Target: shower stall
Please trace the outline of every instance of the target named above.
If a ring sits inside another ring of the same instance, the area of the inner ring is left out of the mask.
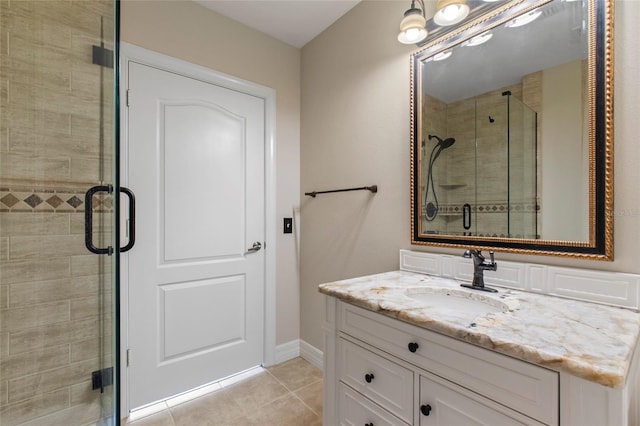
[[[102,425],[119,423],[118,342],[118,227],[119,191],[117,179],[117,146],[116,85],[118,3],[114,0],[73,1],[59,0],[1,0],[0,5],[0,305],[0,424],[4,426],[21,425]]]
[[[455,140],[445,152],[437,148],[425,137],[422,152],[422,190],[423,228],[428,233],[440,234],[533,239],[538,238],[539,218],[539,205],[537,185],[537,146],[538,120],[536,112],[521,100],[522,90],[520,85],[447,104],[429,97],[425,102],[438,103],[434,106],[425,104],[424,110],[429,112],[423,123],[423,135],[440,135],[448,140]],[[440,153],[438,163],[429,158],[434,149]]]

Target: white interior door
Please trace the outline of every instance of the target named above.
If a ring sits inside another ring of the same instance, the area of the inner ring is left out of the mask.
[[[136,194],[137,221],[136,244],[129,254],[128,268],[129,308],[129,406],[134,408],[162,399],[260,364],[263,360],[264,280],[265,263],[264,250],[249,250],[265,241],[265,197],[264,178],[265,112],[264,99],[145,65],[128,62],[128,185]]]

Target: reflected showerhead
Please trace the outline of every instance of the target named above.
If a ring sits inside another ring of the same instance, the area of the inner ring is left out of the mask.
[[[448,138],[441,142],[441,147],[443,150],[448,148],[452,146],[455,142],[455,139],[453,138]]]
[[[447,138],[443,140],[439,137],[435,135],[427,135],[430,140],[434,138],[438,140],[438,143],[434,147],[431,153],[430,164],[433,164],[443,150],[448,148],[452,146],[455,142],[455,138]]]
[[[438,140],[438,142],[434,148],[440,147],[441,149],[445,149],[450,147],[451,146],[455,143],[455,139],[453,138],[448,138],[444,139],[444,140],[439,137],[435,135],[428,135],[429,140],[430,140],[434,138]]]

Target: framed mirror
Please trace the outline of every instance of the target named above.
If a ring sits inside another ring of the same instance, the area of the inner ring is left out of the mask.
[[[474,248],[516,253],[554,255],[605,260],[613,260],[613,0],[511,0],[432,41],[412,55],[411,80],[411,178],[412,244],[432,246]]]

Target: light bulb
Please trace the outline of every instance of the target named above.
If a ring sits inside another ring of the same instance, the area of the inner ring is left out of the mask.
[[[448,26],[456,24],[462,21],[468,16],[470,9],[465,0],[439,0],[437,6],[437,11],[433,18],[433,21],[440,26]]]

